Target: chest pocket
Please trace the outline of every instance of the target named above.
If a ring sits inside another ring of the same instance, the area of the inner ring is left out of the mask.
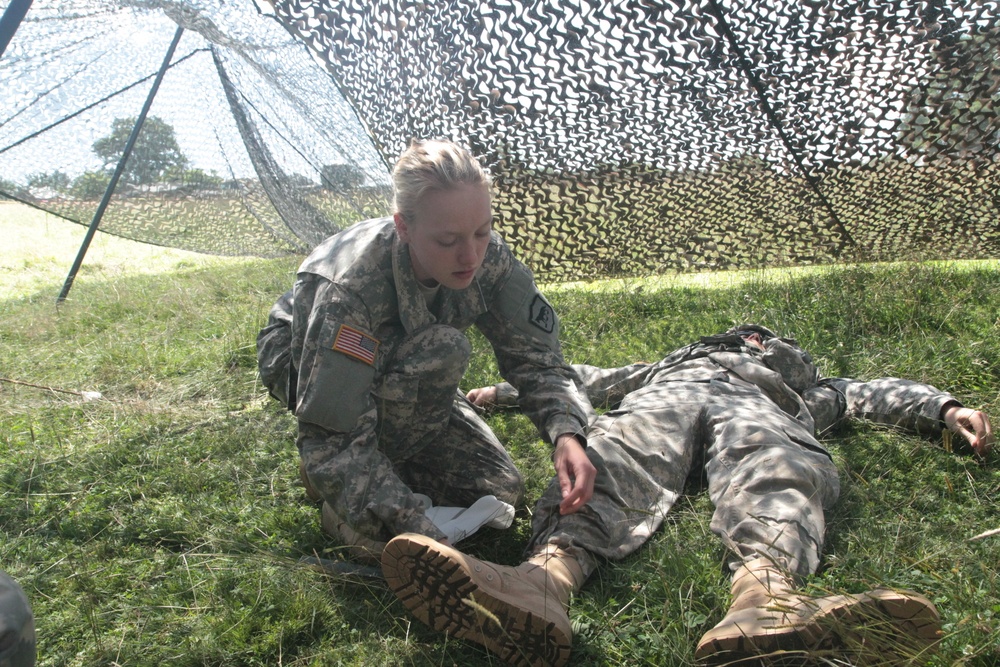
[[[323,323],[317,344],[317,351],[311,368],[298,369],[300,376],[308,378],[303,393],[299,398],[296,414],[298,418],[336,432],[349,432],[354,429],[360,416],[371,407],[370,393],[376,370],[373,365],[338,350],[334,346],[342,324],[328,318]]]

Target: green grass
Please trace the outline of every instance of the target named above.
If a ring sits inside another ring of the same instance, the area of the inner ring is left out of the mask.
[[[87,227],[71,223],[44,212],[0,199],[0,288],[5,298],[55,300],[59,293],[85,238]],[[166,273],[180,269],[222,263],[238,262],[243,260],[222,259],[200,254],[127,241],[99,231],[93,237],[74,285],[95,282],[107,285],[126,275]],[[75,295],[71,288],[70,297]]]
[[[84,231],[38,214],[0,206],[4,238],[24,240],[0,250],[0,377],[36,386],[0,382],[0,565],[22,583],[36,612],[40,666],[496,665],[497,661],[478,647],[448,639],[413,620],[380,581],[325,574],[298,564],[305,554],[338,559],[342,549],[319,530],[319,513],[298,482],[294,420],[267,397],[256,376],[254,339],[274,298],[290,286],[297,260],[222,260],[151,248],[100,237],[66,303],[54,303]],[[757,321],[798,337],[828,375],[872,376],[890,374],[931,382],[1000,419],[1000,273],[996,262],[882,265],[701,275],[554,287],[548,291],[563,320],[565,353],[571,361],[611,365],[657,357],[697,336],[742,321]],[[995,665],[1000,659],[1000,536],[970,539],[999,526],[1000,478],[995,452],[986,464],[942,451],[938,442],[857,424],[829,442],[842,472],[842,499],[830,514],[824,565],[808,585],[815,591],[859,592],[883,584],[928,594],[942,612],[946,636],[930,665]],[[636,555],[601,567],[573,603],[574,665],[692,665],[695,642],[721,617],[728,602],[721,545],[708,529],[712,508],[698,480],[694,480],[663,527]],[[529,501],[540,493],[551,471],[546,450],[525,417],[500,414],[490,422],[527,474]],[[528,535],[529,508],[524,507],[509,532],[485,530],[462,545],[477,556],[514,564]],[[492,382],[497,374],[484,340],[473,331],[475,354],[466,386]],[[81,391],[100,391],[102,400],[84,401]]]

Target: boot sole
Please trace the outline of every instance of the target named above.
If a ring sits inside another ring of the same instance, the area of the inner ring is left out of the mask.
[[[885,589],[877,589],[867,593],[868,597],[874,600],[880,613],[908,636],[927,646],[934,644],[940,639],[941,633],[940,617],[932,602],[925,597],[912,593],[906,593]]]
[[[515,601],[509,601],[478,586],[474,575],[465,564],[450,557],[446,547],[437,543],[425,544],[400,536],[390,542],[383,553],[382,566],[386,581],[397,597],[414,616],[435,630],[480,644],[509,664],[536,667],[551,665],[565,665],[569,658],[571,638],[554,624],[518,607]]]
[[[709,644],[699,644],[695,657],[705,665],[785,664],[810,664],[810,658],[819,661],[823,657],[849,657],[858,664],[899,665],[924,665],[929,652],[940,637],[940,620],[934,605],[923,596],[884,589],[876,589],[865,594],[853,596],[844,605],[819,613],[816,618],[800,625],[792,625],[751,628],[741,635],[737,632],[711,640]]]

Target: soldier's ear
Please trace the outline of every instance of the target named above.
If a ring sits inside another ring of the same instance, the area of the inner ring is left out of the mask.
[[[400,212],[396,212],[393,218],[396,231],[400,239],[405,243],[409,243],[410,240],[409,235],[409,229],[405,217]]]

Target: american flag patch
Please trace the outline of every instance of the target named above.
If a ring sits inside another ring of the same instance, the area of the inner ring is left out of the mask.
[[[343,353],[360,360],[370,365],[374,363],[379,341],[356,329],[342,324],[338,331],[332,349]]]

